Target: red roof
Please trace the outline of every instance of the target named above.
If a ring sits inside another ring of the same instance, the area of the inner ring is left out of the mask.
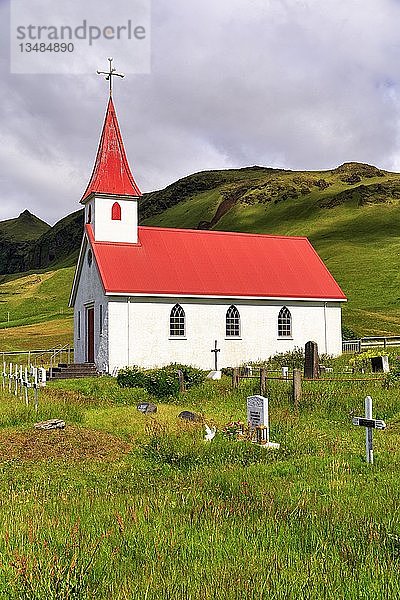
[[[86,225],[86,231],[95,256],[105,291],[110,293],[154,295],[242,297],[263,297],[347,300],[342,291],[310,243],[307,238],[165,228],[138,227],[139,244],[95,242],[91,225]]]
[[[127,159],[112,98],[110,97],[97,154],[96,160],[90,181],[84,194],[81,201],[82,202],[92,193],[96,193],[126,195],[140,197],[141,193],[132,175]]]

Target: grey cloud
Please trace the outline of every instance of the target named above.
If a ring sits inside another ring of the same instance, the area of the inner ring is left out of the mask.
[[[398,123],[399,63],[398,59],[400,6],[396,0],[222,0],[172,0],[168,3],[153,0],[152,43],[152,71],[150,75],[131,75],[116,83],[115,100],[128,156],[138,183],[145,191],[162,187],[182,176],[203,169],[235,167],[258,164],[296,169],[330,168],[348,160],[364,161],[389,169],[400,169]],[[1,44],[2,83],[0,98],[3,115],[0,136],[0,181],[3,194],[0,210],[0,219],[14,216],[26,208],[51,222],[76,209],[92,168],[107,100],[107,84],[95,75],[43,76],[9,74],[7,33],[4,29]],[[98,52],[99,62],[93,66],[93,72],[105,63],[108,49],[101,47]],[[130,70],[123,57],[114,56],[116,66],[122,70]],[[0,4],[1,28],[5,29],[7,5]]]

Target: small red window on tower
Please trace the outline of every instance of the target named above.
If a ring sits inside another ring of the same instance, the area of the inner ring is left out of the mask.
[[[118,202],[115,202],[112,207],[112,220],[121,220],[121,208]]]

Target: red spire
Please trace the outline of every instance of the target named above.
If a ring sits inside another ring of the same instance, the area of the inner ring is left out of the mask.
[[[91,193],[96,193],[126,195],[140,197],[141,193],[134,179],[130,170],[125,151],[112,98],[110,96],[96,159],[91,178],[86,190],[80,202],[84,202]]]

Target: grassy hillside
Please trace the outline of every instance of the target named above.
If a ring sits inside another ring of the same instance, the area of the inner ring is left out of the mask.
[[[47,272],[30,274],[19,277],[15,276],[3,277],[3,281],[0,285],[0,350],[5,351],[16,349],[31,349],[46,348],[65,343],[72,342],[72,311],[68,307],[68,301],[75,267],[69,267]]]
[[[11,240],[20,242],[30,240],[36,240],[50,229],[49,225],[31,213],[27,209],[16,218],[0,222],[0,240]]]
[[[189,192],[186,198],[159,214],[145,219],[144,223],[149,225],[211,228],[215,229],[288,235],[305,235],[309,238],[347,295],[348,302],[343,311],[345,323],[361,335],[383,335],[398,334],[400,330],[400,303],[398,265],[400,253],[400,175],[382,171],[367,165],[349,163],[331,171],[302,173],[258,168],[231,172],[231,182],[223,181],[215,188],[193,194]]]
[[[180,180],[163,190],[144,195],[140,203],[140,215],[142,224],[159,226],[226,230],[291,235],[305,235],[309,238],[347,295],[348,302],[343,309],[344,323],[359,335],[398,335],[400,331],[400,302],[398,266],[400,254],[400,174],[386,172],[368,165],[348,163],[330,171],[312,172],[296,172],[258,167],[198,173]],[[66,217],[35,240],[20,243],[29,245],[29,252],[20,245],[17,253],[10,244],[1,255],[3,262],[13,267],[9,272],[18,270],[18,264],[29,264],[29,276],[0,277],[0,347],[30,340],[30,346],[37,346],[42,339],[31,333],[35,323],[39,323],[38,332],[43,335],[46,321],[50,323],[49,340],[56,339],[53,322],[60,320],[60,337],[62,341],[72,339],[72,323],[67,305],[82,229],[82,210]],[[21,328],[15,340],[10,329],[6,333],[8,311],[10,314],[10,326]]]

